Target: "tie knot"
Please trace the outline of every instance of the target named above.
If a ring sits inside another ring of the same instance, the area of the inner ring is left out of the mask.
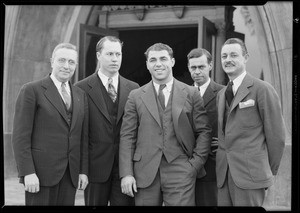
[[[64,82],[62,82],[61,87],[66,87],[66,83]]]
[[[166,84],[160,84],[159,89],[159,90],[163,90],[166,86]]]
[[[233,81],[229,81],[228,85],[231,86],[233,85]]]
[[[108,79],[108,83],[111,84],[112,84],[113,80],[111,77],[109,78]]]

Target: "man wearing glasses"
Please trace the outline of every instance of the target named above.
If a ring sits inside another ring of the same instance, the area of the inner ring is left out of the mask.
[[[84,190],[88,183],[88,164],[87,122],[88,104],[86,96],[84,92],[78,88],[71,85],[69,81],[74,74],[77,64],[78,54],[74,45],[67,43],[62,43],[56,46],[52,54],[51,63],[52,70],[51,74],[40,80],[28,83],[22,86],[16,102],[12,137],[13,149],[15,158],[20,179],[20,183],[24,183],[25,193],[25,205],[74,205],[75,200],[76,188]]]

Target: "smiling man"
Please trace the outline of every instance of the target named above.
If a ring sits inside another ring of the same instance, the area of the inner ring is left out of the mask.
[[[249,57],[245,44],[242,40],[235,38],[231,38],[226,41],[222,47],[221,52],[221,60],[223,69],[230,79],[230,83],[217,94],[218,120],[218,131],[219,145],[216,157],[216,168],[218,192],[218,206],[262,206],[265,197],[266,189],[274,183],[274,178],[278,171],[284,148],[285,142],[285,130],[279,98],[274,88],[268,83],[253,77],[246,70],[246,63]]]
[[[12,138],[14,154],[21,183],[23,183],[25,188],[25,205],[74,205],[75,199],[76,188],[84,190],[88,183],[88,153],[87,128],[88,104],[86,96],[84,92],[78,88],[71,85],[69,81],[74,74],[77,64],[78,54],[74,45],[67,43],[61,43],[55,47],[51,60],[52,73],[43,79],[25,84],[21,89],[16,102]]]
[[[204,165],[210,150],[211,134],[211,129],[208,123],[208,118],[201,98],[197,89],[181,82],[177,80],[173,77],[172,69],[175,63],[172,49],[167,45],[160,43],[156,43],[147,49],[145,53],[146,59],[146,65],[152,77],[152,81],[140,88],[132,91],[129,96],[125,109],[121,131],[120,150],[120,172],[122,193],[135,197],[135,204],[139,206],[156,206],[164,204],[166,206],[191,206],[195,205],[195,183],[197,171],[201,177],[205,175]]]

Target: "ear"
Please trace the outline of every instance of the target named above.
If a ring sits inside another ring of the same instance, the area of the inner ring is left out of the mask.
[[[213,68],[213,63],[212,61],[209,65],[209,70],[210,72]]]
[[[52,68],[53,68],[54,59],[52,58],[50,58],[51,69]]]
[[[99,52],[96,52],[96,56],[98,60],[99,60],[99,59],[101,55]]]
[[[175,64],[175,58],[173,58],[171,60],[172,64],[172,68]]]
[[[250,56],[249,57],[249,53],[246,53],[244,56],[245,62],[245,64],[248,60]]]

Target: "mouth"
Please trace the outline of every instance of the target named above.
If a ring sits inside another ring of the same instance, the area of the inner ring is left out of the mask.
[[[68,74],[70,74],[70,71],[61,70],[61,73]]]
[[[229,67],[234,67],[234,65],[232,64],[227,64],[225,65],[226,69],[227,67],[231,68]]]
[[[117,68],[119,66],[115,64],[111,64],[113,65],[110,65],[110,67]]]

